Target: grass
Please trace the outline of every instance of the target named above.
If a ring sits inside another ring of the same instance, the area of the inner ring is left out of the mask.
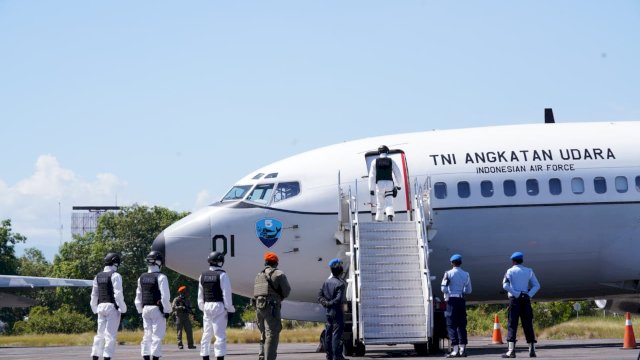
[[[595,316],[593,317],[583,317],[565,322],[545,329],[535,329],[539,339],[623,339],[625,322],[624,317],[609,317]],[[56,346],[89,346],[93,343],[94,332],[79,334],[59,334],[0,336],[0,346],[16,346],[33,347]],[[293,329],[283,329],[280,336],[280,341],[284,343],[316,343],[323,328],[321,324],[309,327],[301,327]],[[228,343],[234,344],[257,343],[260,337],[258,330],[250,330],[231,328],[227,330]],[[141,330],[136,331],[122,331],[118,333],[118,343],[122,345],[135,345],[139,344],[143,334]],[[164,342],[166,344],[175,344],[175,328],[168,327]],[[491,336],[493,318],[490,318],[491,330],[470,331],[470,335],[481,336]],[[202,329],[194,329],[194,339],[198,344],[202,335]],[[504,338],[506,335],[506,320],[501,316],[501,331]],[[519,327],[519,337],[523,337],[521,327]]]
[[[539,335],[539,339],[623,339],[625,327],[625,317],[582,317],[582,318],[571,320],[548,328],[541,331]]]
[[[36,335],[0,336],[0,346],[40,347],[51,346],[88,346],[92,345],[95,333],[74,334],[46,334]],[[287,343],[313,343],[318,341],[323,326],[320,325],[311,327],[304,327],[293,329],[283,329],[280,335],[280,342]],[[258,330],[248,330],[231,328],[227,330],[227,338],[228,343],[242,344],[247,343],[255,343],[259,342],[260,334]],[[137,331],[119,331],[117,338],[119,345],[135,345],[139,344],[143,335],[142,329]],[[165,344],[175,344],[175,328],[167,328],[167,332],[164,341]],[[199,344],[202,334],[202,329],[194,329],[194,341]],[[183,334],[183,340],[186,340],[186,335]]]

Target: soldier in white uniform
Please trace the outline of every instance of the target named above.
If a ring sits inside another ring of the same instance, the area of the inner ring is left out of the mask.
[[[472,288],[469,274],[460,267],[462,263],[462,256],[459,254],[454,254],[449,258],[453,268],[445,272],[441,285],[441,289],[444,295],[447,305],[445,313],[448,334],[452,349],[451,353],[446,356],[447,358],[460,357],[466,357],[467,333],[466,329],[467,321],[465,294],[471,294]]]
[[[163,262],[163,255],[157,251],[151,251],[146,258],[146,262],[148,266],[148,272],[141,275],[138,280],[138,284],[136,292],[135,304],[138,312],[142,314],[144,333],[141,345],[141,354],[144,360],[158,360],[162,355],[162,344],[166,331],[166,320],[172,311],[169,286],[167,276],[159,272]]]
[[[508,346],[508,352],[501,357],[506,358],[515,358],[515,348],[517,327],[519,318],[522,319],[522,325],[526,340],[529,345],[529,357],[536,357],[535,348],[536,341],[533,326],[533,314],[530,300],[540,290],[540,285],[532,269],[522,265],[523,261],[523,252],[514,252],[511,257],[513,266],[507,270],[503,280],[503,289],[508,292],[509,302],[508,325],[508,334],[507,338]]]
[[[104,259],[104,267],[103,271],[97,274],[93,281],[93,286],[91,296],[90,305],[93,313],[98,315],[97,326],[97,333],[94,339],[91,355],[93,360],[98,360],[101,354],[105,360],[110,360],[115,351],[117,331],[120,323],[121,315],[127,311],[127,307],[124,301],[121,276],[117,271],[121,261],[120,257],[117,253],[109,252]]]
[[[369,173],[369,188],[371,196],[376,195],[376,212],[375,221],[384,221],[385,211],[389,221],[393,221],[394,214],[393,199],[397,193],[401,188],[394,185],[394,179],[398,185],[402,179],[401,173],[394,160],[388,157],[389,149],[385,144],[378,148],[379,157],[371,162]]]
[[[216,251],[209,254],[208,259],[209,269],[201,274],[199,278],[198,305],[199,309],[204,312],[203,321],[203,333],[201,341],[201,348],[200,355],[206,360],[210,360],[210,343],[213,335],[216,339],[214,345],[214,354],[217,360],[223,360],[226,353],[226,330],[229,314],[235,313],[235,309],[232,303],[232,291],[229,277],[222,268],[224,261],[224,254]]]

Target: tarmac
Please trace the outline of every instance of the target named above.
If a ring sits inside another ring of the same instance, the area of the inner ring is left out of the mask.
[[[622,349],[622,339],[595,339],[593,340],[546,340],[538,342],[537,353],[539,359],[591,359],[595,360],[618,359],[639,360],[640,349]],[[0,360],[40,360],[63,359],[90,359],[91,348],[87,346],[76,346],[72,347],[32,347],[28,348],[14,347],[0,347]],[[427,357],[417,356],[411,345],[398,345],[396,346],[368,346],[364,357],[347,357],[353,360],[360,359],[364,360],[377,359],[419,359],[444,358],[444,353],[431,355]],[[280,344],[278,351],[278,360],[325,360],[325,354],[316,352],[317,344],[307,343]],[[479,359],[498,359],[506,350],[506,345],[491,345],[491,338],[474,337],[469,340],[468,350],[468,358]],[[228,344],[228,350],[225,360],[257,360],[258,344]],[[200,359],[199,348],[194,350],[180,350],[174,345],[163,345],[163,359],[174,359],[179,360],[194,359]],[[116,350],[116,355],[111,359],[141,359],[139,346],[129,345],[119,345]],[[517,358],[528,358],[527,346],[524,344],[517,347]]]

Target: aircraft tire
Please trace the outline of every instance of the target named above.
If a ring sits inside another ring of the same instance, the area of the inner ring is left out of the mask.
[[[360,340],[356,340],[355,345],[354,352],[354,356],[357,357],[361,357],[365,355],[366,351],[365,343],[364,345]]]
[[[429,354],[429,343],[415,343],[414,345],[414,349],[417,355],[420,356],[425,356]]]

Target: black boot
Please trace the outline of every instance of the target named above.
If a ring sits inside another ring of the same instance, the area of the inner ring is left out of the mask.
[[[216,360],[224,360],[224,356],[218,356]]]
[[[92,356],[92,360],[99,360],[99,356]]]
[[[146,355],[142,357],[144,358],[142,359],[147,360],[151,360],[149,355]]]
[[[159,360],[159,357],[154,356],[153,355],[152,360]]]
[[[203,356],[203,360],[210,360],[209,356]]]
[[[111,358],[109,357],[104,357],[103,360],[111,360]]]

